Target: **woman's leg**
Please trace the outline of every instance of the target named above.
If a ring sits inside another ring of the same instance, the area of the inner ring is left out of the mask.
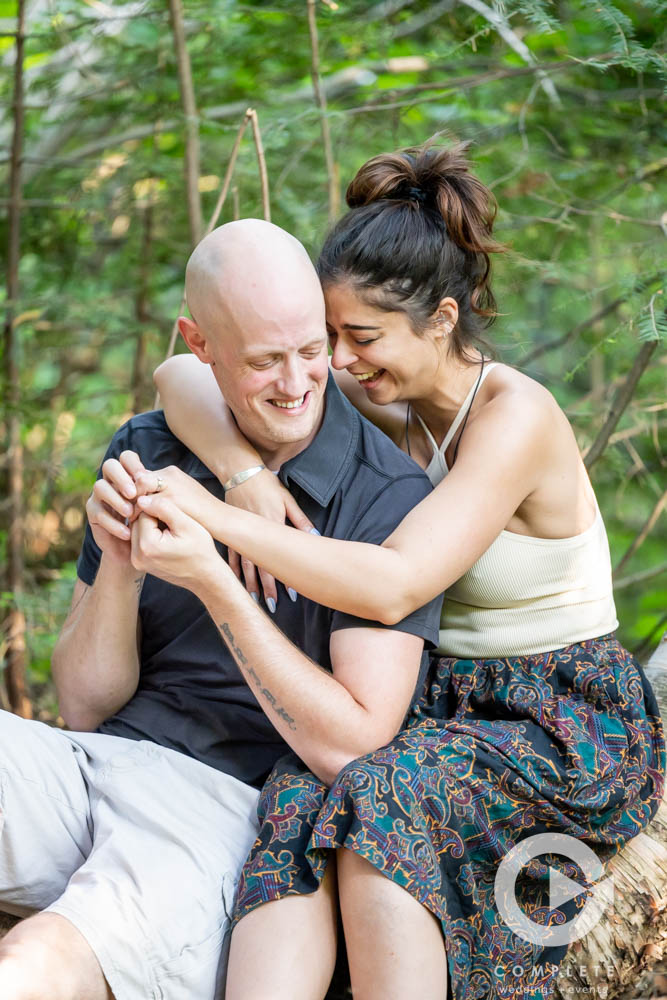
[[[289,896],[260,905],[241,919],[232,933],[226,987],[225,1000],[323,1000],[332,977],[336,959],[337,943],[337,911],[335,857],[332,852],[321,887],[314,894]]]
[[[342,848],[337,852],[338,888],[354,1000],[447,1000],[447,967],[445,945],[440,923],[435,916],[401,887],[382,874],[367,861],[351,851]]]

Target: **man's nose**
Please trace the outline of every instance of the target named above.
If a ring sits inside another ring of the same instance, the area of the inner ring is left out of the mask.
[[[298,360],[293,360],[284,364],[277,382],[277,386],[279,390],[286,397],[290,399],[298,399],[306,392],[310,385],[304,365]]]
[[[338,370],[345,369],[358,360],[358,356],[344,338],[338,336],[335,342],[331,358],[331,363],[334,368]]]

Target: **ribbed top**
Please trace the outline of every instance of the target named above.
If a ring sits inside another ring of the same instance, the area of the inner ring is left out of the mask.
[[[445,593],[438,650],[441,654],[469,658],[506,657],[542,653],[606,634],[615,630],[618,624],[613,596],[610,552],[603,520],[596,501],[596,518],[585,532],[567,538],[553,539],[526,536],[504,530],[474,565]],[[417,413],[433,451],[433,458],[425,471],[435,487],[448,473],[444,453],[473,398],[474,386],[463,403],[441,447]],[[496,364],[491,364],[482,373],[481,382]]]
[[[445,593],[438,650],[444,655],[479,658],[524,655],[545,652],[612,632],[618,625],[612,590],[610,553],[603,519],[598,508],[594,523],[582,534],[562,539],[549,539],[524,536],[504,530],[475,564]]]

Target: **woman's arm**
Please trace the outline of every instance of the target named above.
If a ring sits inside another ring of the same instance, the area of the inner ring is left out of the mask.
[[[201,362],[192,354],[172,356],[155,370],[154,381],[159,391],[167,422],[172,432],[195,453],[223,484],[240,471],[262,464],[261,457],[240,431],[225,401],[209,366]],[[227,503],[283,524],[287,518],[296,527],[304,531],[312,531],[312,525],[291,495],[271,472],[266,470],[226,493],[225,498]],[[229,547],[229,564],[239,579],[243,576],[248,592],[259,595],[260,584],[267,600],[277,601],[275,577],[261,568],[258,575],[255,564],[250,560],[241,560],[234,548]]]
[[[158,389],[167,422],[174,435],[186,444],[189,449],[199,457],[221,482],[225,482],[239,471],[261,464],[261,457],[239,430],[221,393],[210,367],[190,353],[171,357],[161,364],[154,373],[154,381]]]
[[[155,370],[154,381],[158,389],[168,425],[174,434],[207,465],[220,481],[224,482],[237,472],[262,462],[256,451],[241,433],[226,404],[209,366],[202,363],[193,354],[173,355]],[[341,390],[356,408],[397,443],[404,434],[407,404],[397,403],[382,406],[372,403],[354,377],[344,370],[331,369],[335,380]]]
[[[211,496],[198,495],[196,506],[186,497],[187,484],[172,469],[161,471],[168,496],[209,530],[212,535],[284,581],[306,597],[347,613],[393,625],[449,587],[484,553],[523,502],[533,492],[549,462],[549,434],[552,429],[546,409],[513,395],[492,400],[470,425],[456,463],[444,481],[406,516],[382,546],[318,537],[261,519],[243,510],[229,509]],[[139,498],[138,504],[150,512],[151,496]],[[148,473],[143,490],[154,489]]]

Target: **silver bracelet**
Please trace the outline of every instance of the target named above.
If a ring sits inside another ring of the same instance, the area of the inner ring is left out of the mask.
[[[265,469],[265,465],[261,464],[241,471],[236,474],[223,484],[223,490],[225,493],[237,486],[242,484]]]

